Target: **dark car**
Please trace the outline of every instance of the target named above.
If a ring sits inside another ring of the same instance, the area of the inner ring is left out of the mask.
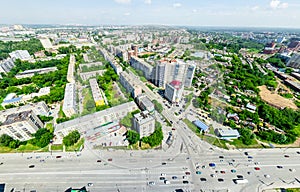
[[[219,158],[223,159],[225,157],[223,156],[219,156]]]
[[[102,160],[97,160],[97,162],[102,162]]]
[[[63,157],[61,156],[56,156],[57,159]]]
[[[224,182],[224,179],[220,178],[218,178],[218,182]]]
[[[29,165],[29,168],[34,168],[36,166],[34,165]]]
[[[284,167],[282,166],[277,166],[278,169],[282,169]]]
[[[208,180],[205,178],[200,178],[200,181],[204,182]]]
[[[248,156],[248,152],[244,152],[244,154]]]
[[[239,179],[243,179],[243,176],[241,175],[237,175],[238,180]]]
[[[166,165],[166,162],[162,162],[162,165]]]
[[[108,161],[112,161],[112,158],[109,158]]]
[[[190,182],[185,180],[184,179],[183,184],[188,184]]]
[[[165,177],[161,177],[158,179],[162,180],[165,180]]]

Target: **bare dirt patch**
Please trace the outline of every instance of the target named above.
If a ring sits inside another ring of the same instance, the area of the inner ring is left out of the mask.
[[[294,109],[298,109],[298,107],[294,104],[292,100],[285,98],[277,94],[273,93],[267,89],[265,85],[259,87],[260,91],[260,93],[259,94],[262,99],[262,100],[275,107],[280,108],[284,108],[286,107]]]

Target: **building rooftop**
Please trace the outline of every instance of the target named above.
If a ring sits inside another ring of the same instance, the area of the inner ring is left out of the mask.
[[[203,131],[209,130],[208,129],[209,127],[204,123],[203,122],[199,120],[195,120],[193,123],[199,128]]]
[[[181,82],[177,80],[172,80],[174,81],[170,82],[170,85],[174,87],[176,89],[180,89],[182,85],[182,83]]]
[[[23,121],[27,119],[30,114],[31,114],[32,110],[28,110],[30,111],[25,111],[21,112],[8,115],[6,119],[2,124],[3,125],[7,125],[17,122]]]
[[[67,83],[66,86],[65,90],[64,101],[63,108],[66,109],[73,107],[75,107],[75,84],[71,83]]]

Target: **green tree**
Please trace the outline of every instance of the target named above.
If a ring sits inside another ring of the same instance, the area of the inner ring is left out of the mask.
[[[126,134],[126,137],[130,145],[134,144],[139,141],[140,137],[140,134],[133,130],[128,130]]]
[[[163,110],[163,108],[161,104],[156,100],[152,100],[153,103],[156,111],[158,111],[160,114]]]
[[[73,131],[68,134],[68,135],[63,138],[63,144],[66,146],[71,146],[78,142],[78,141],[80,138],[80,133],[76,130]]]

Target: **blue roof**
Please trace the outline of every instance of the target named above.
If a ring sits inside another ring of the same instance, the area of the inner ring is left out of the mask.
[[[193,123],[199,128],[203,131],[205,131],[209,128],[206,124],[199,120],[195,120]]]
[[[3,101],[4,104],[16,102],[20,101],[22,98],[20,97],[16,97],[18,98],[15,98],[8,100]]]

